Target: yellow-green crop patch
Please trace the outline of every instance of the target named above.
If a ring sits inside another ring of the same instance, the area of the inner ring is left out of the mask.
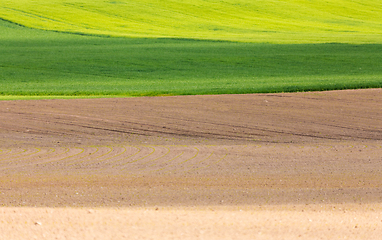
[[[160,1],[146,0],[48,0],[11,0],[0,0],[0,18],[28,27],[40,29],[83,34],[128,37],[175,38],[207,39],[249,42],[294,43],[338,42],[347,43],[382,43],[382,2],[373,0],[356,1],[352,0],[256,0],[165,0]]]

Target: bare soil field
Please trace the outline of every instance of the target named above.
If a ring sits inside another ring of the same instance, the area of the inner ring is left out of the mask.
[[[0,239],[242,239],[380,239],[382,229],[382,89],[322,92],[202,96],[153,97],[108,99],[54,100],[0,101]]]

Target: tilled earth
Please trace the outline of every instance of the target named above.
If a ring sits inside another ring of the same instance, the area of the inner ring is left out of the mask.
[[[0,204],[4,206],[0,210],[0,239],[55,239],[95,239],[205,238],[212,239],[295,239],[300,236],[309,239],[330,238],[379,239],[382,228],[382,89],[322,92],[242,95],[155,97],[108,99],[0,101]]]

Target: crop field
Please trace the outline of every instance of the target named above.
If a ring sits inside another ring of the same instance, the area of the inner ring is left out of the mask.
[[[306,239],[316,239],[317,234],[326,238],[379,239],[382,228],[382,177],[382,133],[382,89],[363,89],[338,91],[265,94],[148,97],[130,98],[0,101],[0,205],[0,231],[8,239],[22,239],[31,237],[64,239],[70,237],[92,239],[95,234],[106,239],[124,239],[133,234],[135,238],[149,239],[154,236],[160,239],[177,238],[187,233],[191,240],[200,236],[212,239],[250,239],[257,235],[259,239],[284,238],[294,239],[301,235]]]
[[[34,40],[3,40],[0,50],[2,57],[0,61],[0,93],[1,97],[28,96],[116,96],[171,95],[245,93],[330,90],[354,88],[377,88],[382,86],[382,69],[379,64],[382,62],[381,45],[377,44],[358,45],[350,44],[264,44],[198,41],[166,39],[139,39],[80,37],[76,36],[60,39],[61,34],[52,33],[46,39]]]
[[[139,1],[119,2],[97,1],[93,2],[50,1],[48,5],[43,1],[2,1],[0,8],[0,55],[0,99],[139,96],[256,93],[329,90],[356,88],[378,88],[382,86],[381,67],[382,19],[378,2],[366,2],[336,1],[336,7],[330,2],[312,1],[305,3],[298,1],[244,1],[230,2],[200,1],[187,3],[175,1],[169,2]],[[227,26],[216,33],[210,29],[219,26]],[[269,35],[262,35],[269,30]],[[254,24],[259,21],[267,23]],[[144,24],[138,26],[132,23]],[[297,11],[292,15],[291,10]]]
[[[0,95],[5,96],[131,96],[223,94],[332,90],[338,89],[382,87],[382,69],[380,65],[382,58],[381,45],[360,45],[336,44],[314,45],[272,45],[237,43],[215,43],[199,41],[169,40],[92,39],[56,42],[44,41],[33,47],[29,42],[8,43],[0,47],[1,56],[0,63],[1,70]]]
[[[258,1],[240,0],[217,1],[213,0],[189,0],[183,1],[177,0],[167,1],[137,0],[123,1],[85,0],[81,1],[71,0],[54,0],[48,2],[44,0],[29,1],[23,0],[10,1],[2,0],[0,7],[0,17],[9,21],[32,28],[72,33],[108,36],[166,38],[208,39],[253,42],[292,43],[332,42],[365,43],[380,43],[382,30],[382,3],[378,1],[366,0],[367,1],[331,0],[323,2],[318,0],[305,1],[297,0],[262,0]]]
[[[382,224],[382,1],[352,0],[258,0],[163,0],[93,0],[0,0],[0,239],[294,239],[381,239]]]

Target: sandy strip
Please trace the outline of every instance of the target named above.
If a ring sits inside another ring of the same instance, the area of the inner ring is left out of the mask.
[[[225,207],[183,208],[149,208],[95,209],[85,208],[81,209],[69,208],[1,208],[0,233],[0,239],[112,239],[370,239],[380,239],[382,231],[382,204],[361,205],[299,206],[256,207],[243,207],[237,206],[229,208]]]

